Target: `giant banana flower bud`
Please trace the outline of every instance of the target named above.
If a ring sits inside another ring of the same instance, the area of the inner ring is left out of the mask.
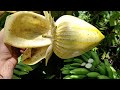
[[[22,58],[22,62],[29,65],[33,65],[45,58],[46,60],[46,65],[53,52],[60,58],[65,59],[66,59],[78,56],[88,51],[99,44],[104,38],[104,36],[97,28],[90,24],[85,21],[78,18],[70,15],[66,15],[62,16],[56,20],[56,23],[53,19],[49,13],[45,11],[45,13],[44,11],[45,16],[37,14],[33,12],[23,11],[19,11],[7,17],[4,28],[5,32],[4,42],[12,46],[20,48],[27,48],[25,52],[23,53]]]
[[[88,51],[99,44],[102,39],[103,41],[104,36],[97,28],[90,24],[85,21],[73,16],[68,15],[64,15],[57,19],[56,24],[57,28],[55,32],[53,47],[53,50],[56,55],[61,58],[64,59],[75,57],[80,55]]]

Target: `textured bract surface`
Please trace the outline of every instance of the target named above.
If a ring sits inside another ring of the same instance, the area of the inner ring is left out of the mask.
[[[97,45],[98,45],[101,40],[103,40],[104,36],[97,28],[92,25],[88,23],[87,22],[75,17],[69,15],[65,15],[61,17],[56,21],[56,23],[57,29],[56,29],[54,41],[53,48],[54,51],[57,56],[63,59],[71,58],[79,55],[83,54],[83,53],[88,51]]]
[[[33,65],[37,63],[46,57],[46,51],[48,48],[48,46],[43,46],[45,47],[34,48],[30,49],[30,48],[27,49],[22,56],[22,59],[24,64]]]
[[[25,11],[21,11],[19,12],[18,12],[7,17],[4,29],[5,29],[5,35],[4,39],[5,43],[7,43],[15,47],[21,48],[25,48],[40,47],[45,46],[51,44],[51,40],[47,38],[43,38],[42,35],[42,34],[47,33],[50,28],[50,24],[47,19],[43,16],[32,12]]]

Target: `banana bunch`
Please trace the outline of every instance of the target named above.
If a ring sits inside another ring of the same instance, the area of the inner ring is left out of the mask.
[[[116,70],[112,67],[112,65],[108,62],[107,58],[106,60],[105,58],[103,63],[99,58],[98,54],[95,52],[91,50],[92,51],[89,51],[85,53],[78,57],[64,60],[65,65],[64,66],[61,70],[64,77],[62,78],[65,79],[118,79]]]
[[[60,17],[55,21],[54,20],[50,13],[49,13],[46,11],[44,11],[44,15],[41,15],[31,11],[19,11],[7,16],[7,18],[4,27],[4,34],[5,32],[4,41],[5,43],[10,45],[14,47],[21,48],[26,48],[26,50],[22,55],[22,62],[25,64],[29,65],[33,65],[44,59],[46,59],[46,66],[48,62],[48,61],[51,56],[53,52],[60,58],[62,59],[66,59],[76,57],[83,54],[99,44],[105,37],[104,36],[97,28],[90,24],[85,21],[73,16],[69,15],[64,15]],[[96,65],[100,62],[96,62],[98,63],[93,63]],[[89,63],[87,67],[91,67],[89,65]]]
[[[21,59],[21,55],[19,58],[18,56],[18,63],[14,69],[12,79],[21,79],[21,76],[24,75],[28,74],[29,72],[33,70],[33,68],[31,66],[24,64],[21,62],[20,63]]]

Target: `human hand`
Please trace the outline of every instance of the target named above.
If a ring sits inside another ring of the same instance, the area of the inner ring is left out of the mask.
[[[24,51],[21,50],[20,52],[20,49],[13,47],[8,45],[3,42],[4,33],[4,29],[3,28],[0,32],[0,79],[11,79],[13,74],[14,67],[15,67],[17,63],[17,60],[18,56],[22,53],[19,53]]]

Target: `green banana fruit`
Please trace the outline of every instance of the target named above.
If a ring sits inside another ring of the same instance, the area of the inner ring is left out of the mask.
[[[113,72],[113,77],[114,79],[118,79],[118,75],[115,69],[111,66],[110,67]]]
[[[13,73],[14,71],[14,74],[19,75],[24,75],[29,73],[22,71],[21,71],[14,69]]]
[[[73,61],[77,63],[78,63],[82,64],[83,62],[83,60],[79,58],[75,58]]]
[[[70,74],[70,70],[68,69],[64,69],[62,72],[62,74]]]
[[[28,72],[34,70],[29,66],[22,66],[18,64],[17,64],[15,68],[20,70],[23,71]]]
[[[109,59],[104,59],[104,62],[106,66],[110,66],[111,65],[108,60]]]
[[[100,67],[101,65],[103,69],[106,70],[106,66],[105,63],[101,62],[100,65]]]
[[[111,70],[111,65],[108,60],[109,59],[104,59],[104,62],[106,66],[107,72],[109,78],[112,79],[114,78],[112,68]]]
[[[107,72],[109,78],[111,79],[115,78],[113,76],[113,72],[110,67],[111,66],[106,66]]]
[[[13,75],[12,78],[13,79],[20,79],[22,78],[15,76],[17,75]]]
[[[76,68],[76,67],[71,66],[67,68],[70,70],[72,70]]]
[[[83,53],[80,57],[86,62],[88,62],[89,57],[88,59]]]
[[[70,66],[76,67],[80,67],[80,63],[74,63],[70,64]]]
[[[94,62],[92,63],[95,68],[100,62],[99,56],[97,55],[98,54],[92,51],[91,52],[91,56],[94,60]]]
[[[34,70],[33,69],[32,66],[27,65],[22,63],[23,62],[19,62],[18,65],[30,71]]]
[[[65,66],[62,68],[61,67],[61,71],[68,69],[71,70],[77,68],[69,65],[67,65]]]
[[[80,75],[85,75],[90,72],[90,71],[85,68],[77,68],[70,71],[71,74]]]
[[[106,67],[105,69],[102,65],[98,65],[98,72],[103,75],[106,75],[106,71],[107,73],[106,69]]]
[[[66,64],[66,65],[63,66],[65,67],[70,67],[70,64]]]
[[[88,59],[91,58],[89,57],[91,56],[86,53],[82,54]]]
[[[73,60],[73,58],[69,58],[71,59],[65,59],[64,62],[72,62]]]
[[[111,79],[107,76],[103,75],[100,75],[96,77],[99,79]]]
[[[82,79],[86,77],[86,75],[68,75],[63,78],[64,79]]]
[[[70,76],[72,75],[66,75],[66,76],[62,78],[64,79],[71,79]]]
[[[86,53],[91,59],[91,51],[87,51],[89,52],[86,52]]]
[[[98,72],[90,72],[86,75],[91,78],[95,78],[100,75]]]

